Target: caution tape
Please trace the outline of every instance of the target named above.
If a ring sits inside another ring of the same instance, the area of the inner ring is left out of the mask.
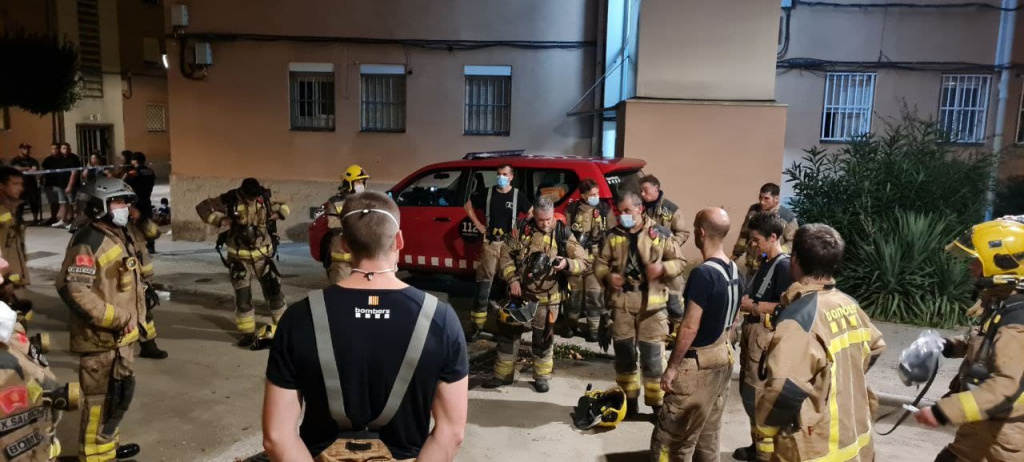
[[[131,168],[131,164],[124,164],[122,165],[110,165],[96,166],[78,167],[54,169],[30,171],[22,171],[22,175],[31,175],[36,176],[56,173],[79,172],[87,170],[111,170],[121,168]],[[170,165],[172,162],[156,162],[154,163],[147,163],[149,166],[158,164],[163,165]]]

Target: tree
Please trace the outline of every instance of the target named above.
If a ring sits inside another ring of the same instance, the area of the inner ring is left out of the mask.
[[[79,70],[78,51],[74,44],[67,40],[44,34],[29,34],[20,31],[5,33],[0,39],[0,77],[0,107],[18,107],[36,115],[42,115],[70,110],[81,97],[79,90]]]

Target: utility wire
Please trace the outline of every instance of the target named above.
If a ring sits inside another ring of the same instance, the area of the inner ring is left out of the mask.
[[[310,43],[342,43],[376,45],[399,45],[424,49],[446,51],[458,51],[475,50],[498,47],[541,50],[554,49],[580,49],[595,46],[596,42],[592,41],[542,41],[520,40],[497,40],[493,41],[479,40],[439,40],[417,39],[390,39],[359,37],[313,36],[261,34],[215,33],[188,33],[168,36],[172,38],[185,38],[193,40],[212,42],[225,42],[248,41],[267,42],[284,41]]]

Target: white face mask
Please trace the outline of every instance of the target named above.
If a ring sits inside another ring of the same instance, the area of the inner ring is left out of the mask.
[[[354,186],[353,190],[357,193],[359,193],[364,192],[365,188],[365,185],[361,183],[356,183]]]
[[[112,221],[115,225],[122,227],[126,226],[128,223],[130,214],[130,210],[127,208],[121,208],[119,209],[115,209],[111,211]]]
[[[0,342],[7,344],[9,341],[14,331],[17,320],[17,313],[4,302],[0,302]]]

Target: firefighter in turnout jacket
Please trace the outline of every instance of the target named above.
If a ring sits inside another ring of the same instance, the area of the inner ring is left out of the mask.
[[[19,170],[9,167],[0,167],[0,251],[9,264],[7,276],[0,286],[0,298],[18,313],[19,322],[25,324],[32,319],[32,304],[30,300],[19,297],[19,292],[23,291],[30,283],[25,244],[25,224],[20,213],[21,196],[24,188],[24,176]]]
[[[781,239],[783,251],[787,253],[791,250],[791,243],[799,225],[794,213],[786,207],[780,205],[780,187],[773,183],[767,183],[760,188],[758,203],[751,205],[748,210],[741,229],[739,238],[733,249],[733,259],[736,261],[745,256],[745,264],[748,279],[754,276],[763,257],[750,240],[748,226],[749,220],[759,213],[775,213],[786,223]]]
[[[320,245],[323,253],[321,260],[324,264],[327,271],[327,275],[331,283],[337,283],[351,275],[352,261],[352,255],[345,251],[342,245],[341,233],[342,227],[340,218],[345,200],[348,196],[365,191],[366,182],[370,177],[366,171],[358,165],[353,164],[346,169],[342,176],[342,182],[337,194],[328,199],[322,207],[328,219],[329,233],[325,235],[324,239],[329,240],[328,245]]]
[[[157,346],[156,342],[157,332],[153,317],[153,310],[159,303],[159,298],[152,283],[154,272],[152,257],[145,246],[137,246],[136,250],[145,286],[146,310],[146,316],[144,320],[144,328],[140,336],[140,347],[139,357],[153,359],[164,359],[168,357],[168,353]],[[131,220],[126,228],[132,236],[134,242],[152,242],[160,237],[159,228],[152,220],[143,216],[138,209],[132,207],[130,213]]]
[[[56,281],[58,294],[71,310],[70,323],[70,350],[80,355],[79,377],[85,400],[81,423],[80,458],[84,461],[101,461],[131,457],[139,452],[138,444],[119,445],[119,426],[132,400],[135,388],[133,368],[135,343],[139,342],[140,330],[145,330],[146,308],[144,279],[137,249],[145,246],[145,241],[138,241],[126,230],[130,217],[129,204],[135,200],[135,193],[121,180],[100,177],[80,189],[82,211],[92,220],[74,233],[68,245],[65,259]]]
[[[595,180],[588,179],[581,182],[579,187],[581,200],[570,204],[567,208],[568,222],[573,235],[587,254],[587,258],[591,263],[600,252],[602,243],[608,228],[608,221],[611,211],[609,205],[600,200],[598,186]],[[575,335],[580,316],[584,315],[588,324],[584,334],[588,341],[596,342],[599,328],[601,316],[605,309],[603,287],[591,269],[581,275],[569,277],[569,298],[566,313],[568,328],[563,335],[570,338]]]
[[[290,209],[286,204],[272,201],[269,190],[262,187],[255,178],[246,178],[238,189],[231,190],[215,198],[208,199],[197,205],[196,210],[201,219],[210,225],[229,228],[219,235],[217,243],[218,253],[222,245],[227,247],[227,258],[221,258],[228,269],[235,294],[236,310],[236,327],[243,337],[238,341],[238,346],[254,346],[257,339],[255,313],[252,297],[252,279],[258,279],[271,312],[272,324],[261,330],[261,338],[272,338],[274,328],[287,306],[281,288],[280,275],[274,262],[278,243],[275,223],[288,217]]]
[[[611,319],[603,317],[599,342],[604,350],[614,342],[616,382],[626,393],[628,399],[627,412],[634,415],[637,411],[640,382],[637,370],[637,352],[638,348],[643,379],[645,403],[653,407],[661,406],[664,395],[660,384],[665,362],[664,354],[668,331],[668,317],[666,310],[669,293],[669,283],[681,273],[684,265],[680,250],[670,230],[657,225],[643,214],[642,199],[634,193],[625,193],[618,203],[620,225],[610,230],[594,263],[594,272],[597,278],[605,283]]]
[[[1024,346],[1024,257],[1024,226],[1016,220],[1024,217],[1009,217],[974,226],[948,247],[950,251],[970,257],[972,274],[978,279],[978,287],[982,289],[983,309],[980,326],[971,330],[967,337],[946,339],[943,352],[946,357],[965,358],[950,393],[933,406],[921,410],[916,415],[918,421],[931,427],[947,424],[960,426],[953,441],[934,460],[943,462],[966,461],[1024,461],[1024,385],[1024,363],[1019,359]]]
[[[872,435],[873,415],[877,408],[877,399],[866,383],[867,371],[886,347],[881,335],[854,299],[837,289],[833,277],[843,257],[844,243],[838,232],[825,224],[804,225],[796,232],[790,264],[794,282],[785,293],[771,320],[774,331],[763,360],[762,376],[765,380],[763,391],[757,395],[756,412],[759,451],[772,452],[772,460],[783,461],[819,460],[852,461],[873,461],[875,456]]]
[[[659,181],[653,174],[641,178],[641,196],[644,202],[644,212],[656,224],[671,231],[677,245],[680,249],[690,237],[690,231],[686,225],[686,220],[678,206],[665,198]],[[681,272],[669,282],[669,296],[667,307],[670,319],[674,326],[683,316],[681,293],[685,282]],[[683,267],[687,266],[685,258],[679,254]]]
[[[498,349],[493,378],[483,385],[488,389],[513,383],[521,333],[527,329],[532,330],[532,346],[534,389],[542,394],[549,390],[548,382],[553,372],[553,337],[563,290],[561,282],[566,275],[579,276],[585,273],[590,265],[586,253],[563,223],[554,219],[554,206],[550,199],[542,196],[534,209],[532,220],[525,222],[503,247],[499,266],[505,279],[509,284],[509,294],[517,305],[503,307],[499,312]],[[518,310],[515,314],[509,310]]]

